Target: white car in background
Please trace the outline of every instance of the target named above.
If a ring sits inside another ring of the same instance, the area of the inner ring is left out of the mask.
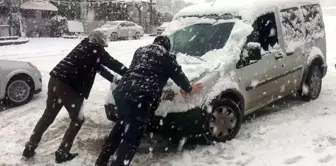
[[[0,100],[4,100],[5,104],[9,106],[17,106],[22,105],[28,103],[32,99],[33,95],[38,93],[42,91],[42,77],[40,71],[32,64],[28,62],[11,61],[5,60],[0,60]]]
[[[161,35],[168,26],[169,24],[169,22],[163,22],[161,26],[159,27],[158,27],[157,31],[157,35]]]
[[[139,39],[144,35],[144,31],[142,27],[133,22],[129,21],[110,21],[106,23],[101,27],[96,29],[101,31],[110,38],[111,41],[116,41],[119,39],[124,38],[128,38]]]

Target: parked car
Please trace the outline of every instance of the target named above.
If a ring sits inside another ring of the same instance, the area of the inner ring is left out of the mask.
[[[164,31],[168,25],[169,23],[170,22],[166,22],[162,23],[163,24],[159,27],[158,27],[157,31],[157,35],[161,35]]]
[[[269,104],[286,96],[297,92],[303,99],[308,101],[317,99],[320,95],[322,84],[322,79],[326,74],[327,70],[326,55],[326,37],[321,8],[318,2],[307,0],[290,1],[284,0],[276,2],[267,0],[260,1],[237,2],[232,4],[219,1],[188,7],[178,12],[163,34],[168,35],[172,43],[172,51],[177,54],[177,59],[190,80],[194,83],[204,83],[204,88],[200,94],[184,98],[179,92],[179,88],[170,80],[163,91],[161,103],[158,107],[155,118],[151,119],[150,130],[168,136],[186,136],[190,138],[204,138],[210,142],[215,141],[220,142],[233,139],[239,132],[243,117]],[[112,83],[105,107],[107,116],[111,121],[115,120],[115,112],[114,101],[111,93],[116,85]]]
[[[139,39],[144,35],[144,31],[142,27],[133,22],[129,21],[110,21],[103,25],[102,27],[96,29],[100,30],[110,37],[111,41],[116,41],[119,39],[124,38],[128,38]]]
[[[33,95],[42,92],[42,77],[40,71],[32,64],[28,62],[11,61],[5,60],[0,60],[0,100],[4,100],[5,104],[11,106],[17,106],[22,105],[28,103],[32,99]]]

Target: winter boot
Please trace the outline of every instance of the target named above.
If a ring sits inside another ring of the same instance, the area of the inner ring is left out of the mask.
[[[110,154],[106,152],[102,151],[99,156],[97,160],[96,161],[96,165],[94,166],[107,166],[108,163],[110,158]]]
[[[55,152],[56,162],[57,163],[61,163],[65,162],[70,161],[76,157],[77,155],[78,157],[78,153],[74,153],[74,154],[68,152],[64,152],[59,150]]]
[[[28,159],[34,156],[35,154],[35,150],[37,147],[38,146],[30,142],[27,142],[24,150],[22,156]]]

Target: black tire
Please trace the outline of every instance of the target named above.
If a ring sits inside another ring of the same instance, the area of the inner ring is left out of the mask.
[[[118,36],[117,33],[113,32],[111,35],[111,41],[117,41],[118,40]]]
[[[18,106],[23,105],[29,102],[32,98],[34,94],[34,83],[32,79],[32,78],[27,75],[24,75],[20,74],[22,75],[17,75],[13,76],[7,84],[6,88],[5,101],[6,105],[11,106]],[[21,101],[16,101],[12,99],[11,98],[9,95],[9,89],[13,82],[14,83],[19,81],[22,81],[28,85],[29,89],[28,93],[29,93],[27,97],[23,98],[25,99]]]
[[[137,40],[140,39],[140,32],[136,32],[134,38],[135,39]]]
[[[303,90],[301,90],[299,91],[303,100],[307,101],[316,100],[320,95],[320,94],[322,87],[322,74],[318,66],[315,65],[310,68],[307,78],[305,82],[306,89],[309,91],[305,93],[301,93],[305,91]]]
[[[226,98],[222,99],[216,99],[212,102],[211,107],[212,105],[212,112],[209,116],[205,126],[207,131],[205,135],[206,138],[208,142],[216,141],[217,142],[224,142],[230,140],[232,140],[238,133],[240,129],[242,122],[242,112],[237,104],[233,100]],[[225,108],[231,112],[232,112],[236,121],[234,126],[232,129],[228,129],[227,134],[228,135],[216,136],[214,135],[211,123],[214,121],[214,113],[221,108]]]

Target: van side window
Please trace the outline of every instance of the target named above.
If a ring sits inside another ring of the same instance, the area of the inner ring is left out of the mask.
[[[324,22],[323,24],[322,12],[321,8],[319,4],[314,4],[312,5],[306,5],[301,7],[303,15],[305,25],[306,33],[306,40],[309,41],[314,40],[320,37],[323,38],[325,37]]]
[[[263,15],[258,18],[253,25],[254,29],[254,32],[248,37],[248,41],[260,43],[261,47],[264,51],[268,51],[277,44],[278,44],[278,38],[276,22],[274,13],[269,13],[264,15]]]
[[[261,54],[262,56],[267,54],[267,52],[270,52],[275,49],[280,49],[277,46],[279,41],[278,38],[277,28],[276,24],[275,15],[272,11],[272,13],[268,13],[264,15],[258,17],[256,21],[254,22],[252,26],[254,30],[252,32],[247,38],[247,40],[241,53],[241,57],[242,57],[241,61],[237,63],[238,68],[240,67],[249,65],[257,62],[259,60],[255,60],[251,61],[252,60],[245,61],[243,57],[247,57],[248,56],[247,45],[249,43],[256,44],[260,44],[261,50]]]
[[[280,11],[280,18],[284,36],[285,48],[287,53],[294,52],[295,48],[299,46],[300,45],[302,40],[304,40],[305,36],[305,31],[304,24],[301,12],[300,12],[299,8],[295,7],[295,8],[284,9]]]

